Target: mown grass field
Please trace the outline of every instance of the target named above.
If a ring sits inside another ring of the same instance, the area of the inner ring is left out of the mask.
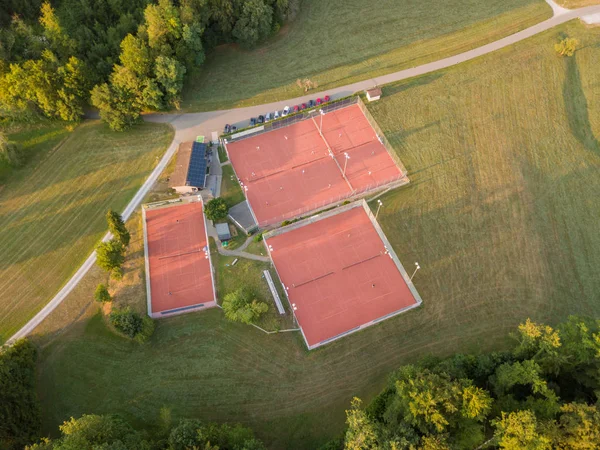
[[[43,158],[47,152],[51,150],[70,134],[66,125],[57,122],[41,121],[38,123],[12,123],[7,121],[5,122],[0,122],[0,131],[6,134],[8,139],[18,144],[22,151],[23,158],[27,164],[23,167],[19,169],[12,168],[5,161],[0,161],[0,190],[7,181],[14,182],[15,179],[19,179],[28,175],[28,167],[32,164],[36,164],[36,158]]]
[[[222,46],[212,52],[196,77],[188,83],[182,109],[189,111],[203,111],[253,105],[302,96],[304,91],[295,84],[297,79],[307,77],[319,84],[318,91],[344,85],[426,63],[480,46],[508,35],[551,17],[551,8],[542,0],[506,0],[498,2],[471,0],[441,2],[434,0],[382,0],[374,4],[358,0],[305,0],[295,21],[281,30],[279,34],[255,50],[246,51],[234,46]]]
[[[172,130],[166,125],[143,124],[123,134],[112,132],[98,121],[79,125],[58,147],[50,144],[63,137],[61,129],[50,130],[51,137],[43,141],[44,146],[26,167],[8,176],[0,194],[0,343],[4,342],[36,313],[59,289],[89,254],[106,229],[104,216],[109,207],[121,211],[141,185],[172,139]]]
[[[503,348],[516,325],[527,318],[554,323],[571,314],[600,314],[600,235],[598,231],[600,181],[600,30],[570,23],[470,63],[384,88],[383,99],[369,107],[408,169],[412,184],[384,196],[379,219],[404,265],[422,264],[414,282],[425,302],[422,307],[308,353],[297,334],[267,335],[250,327],[226,322],[218,309],[159,321],[154,337],[143,347],[109,333],[99,316],[79,322],[57,338],[46,342],[40,361],[40,386],[45,430],[55,432],[61,420],[87,412],[119,412],[140,426],[152,426],[162,405],[172,408],[174,417],[196,417],[207,420],[240,421],[252,426],[273,449],[313,449],[343,429],[344,411],[355,394],[367,400],[381,388],[388,373],[400,365],[430,354],[438,355]],[[580,39],[582,47],[572,59],[557,58],[552,46],[564,33]]]

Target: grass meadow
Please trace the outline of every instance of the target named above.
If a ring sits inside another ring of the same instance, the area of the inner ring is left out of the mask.
[[[95,243],[106,231],[105,214],[108,209],[122,210],[139,188],[172,139],[172,130],[166,125],[143,124],[125,133],[115,133],[99,122],[81,124],[71,134],[54,127],[16,134],[14,139],[26,143],[40,139],[39,148],[32,150],[35,154],[27,166],[8,175],[0,192],[0,248],[2,252],[0,263],[0,344],[6,340],[42,308],[76,270],[90,253]]]
[[[480,46],[511,34],[551,17],[551,9],[544,0],[506,0],[497,2],[470,0],[440,2],[435,0],[381,0],[375,5],[359,0],[305,0],[296,19],[266,43],[250,51],[231,45],[222,46],[212,51],[196,77],[188,83],[182,106],[186,111],[203,111],[261,104],[303,95],[303,90],[296,85],[296,79],[308,77],[319,84],[318,91],[336,87],[430,62]]]
[[[41,339],[40,390],[46,432],[55,432],[62,420],[85,413],[119,412],[139,426],[153,426],[163,405],[172,409],[173,416],[247,423],[274,449],[312,449],[343,430],[344,412],[354,394],[368,401],[384,384],[387,374],[398,366],[425,356],[499,349],[507,345],[509,332],[527,318],[552,323],[564,320],[568,314],[600,314],[600,235],[598,231],[600,182],[600,30],[572,22],[487,56],[446,70],[385,87],[382,99],[369,107],[408,170],[412,184],[384,195],[379,220],[406,268],[418,261],[422,267],[413,280],[425,303],[421,307],[308,353],[299,335],[291,333],[267,335],[251,327],[227,322],[219,309],[157,321],[156,333],[147,345],[139,345],[112,334],[93,309],[56,337]],[[582,47],[573,58],[559,58],[552,47],[565,34],[578,38]],[[219,282],[219,290],[234,288],[223,283],[246,283],[246,276],[231,274]],[[66,302],[78,316],[83,291],[77,291]],[[258,277],[256,268],[247,267],[247,276]]]

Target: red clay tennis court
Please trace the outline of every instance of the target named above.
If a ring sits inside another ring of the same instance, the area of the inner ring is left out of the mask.
[[[310,223],[311,218],[289,227],[291,231],[278,230],[266,236],[266,242],[276,269],[286,290],[290,304],[296,306],[295,313],[309,349],[315,348],[352,332],[419,305],[421,301],[420,297],[376,222],[364,202],[357,202],[344,211]]]
[[[351,105],[320,116],[256,136],[228,143],[227,152],[237,175],[244,186],[245,192],[257,220],[260,226],[271,225],[389,183],[401,179],[403,174],[383,145],[358,105]]]
[[[147,261],[146,268],[149,281],[149,315],[156,317],[185,312],[190,310],[215,306],[215,297],[204,217],[202,203],[196,202],[177,206],[144,209],[145,221],[145,236],[147,244]]]

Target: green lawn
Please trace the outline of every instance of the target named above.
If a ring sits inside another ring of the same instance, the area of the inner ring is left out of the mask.
[[[222,182],[220,195],[226,202],[228,207],[230,208],[245,200],[245,197],[237,180],[235,174],[231,165],[224,165],[222,168]]]
[[[506,0],[502,1],[462,0],[439,1],[435,0],[381,0],[374,4],[358,0],[304,0],[298,18],[267,43],[252,51],[245,51],[235,46],[222,46],[212,52],[198,75],[188,82],[182,108],[189,111],[203,111],[266,103],[302,95],[304,91],[296,85],[296,79],[308,77],[319,84],[318,91],[324,90],[430,62],[480,46],[508,35],[551,17],[551,8],[542,0]]]
[[[250,327],[226,322],[218,309],[159,321],[151,342],[142,346],[112,335],[98,317],[67,330],[43,350],[40,363],[40,387],[46,431],[56,431],[56,425],[73,414],[118,412],[140,425],[152,426],[162,405],[172,407],[174,418],[183,416],[222,421],[241,421],[253,427],[271,448],[312,449],[343,429],[344,410],[354,394],[368,401],[383,385],[389,371],[425,355],[498,349],[506,345],[508,332],[526,318],[555,323],[571,313],[600,315],[600,235],[598,231],[600,183],[600,30],[570,23],[467,64],[384,88],[383,99],[369,107],[410,173],[412,184],[384,196],[379,218],[398,255],[407,268],[418,260],[422,268],[413,280],[424,301],[423,307],[386,321],[311,352],[305,350],[297,334],[266,335]],[[552,46],[564,32],[579,39],[583,47],[572,60],[556,57]],[[218,282],[220,293],[246,280],[233,270]]]
[[[0,130],[5,133],[9,140],[17,143],[22,150],[25,159],[27,163],[24,167],[17,169],[12,168],[3,162],[0,162],[0,186],[10,181],[11,183],[16,180],[27,176],[29,172],[29,167],[36,164],[36,159],[42,158],[59,143],[69,135],[69,133],[65,125],[59,122],[43,121],[36,123],[18,123],[0,122]]]
[[[126,133],[111,132],[100,122],[90,122],[77,127],[61,145],[53,148],[49,143],[58,141],[65,135],[60,128],[50,130],[50,139],[40,133],[41,147],[34,159],[24,168],[10,175],[0,193],[0,247],[2,255],[0,263],[0,343],[5,341],[39,310],[59,289],[90,253],[95,243],[106,230],[104,215],[109,207],[121,211],[138,189],[172,139],[172,132],[168,125],[143,124]],[[31,134],[22,141],[32,140]]]

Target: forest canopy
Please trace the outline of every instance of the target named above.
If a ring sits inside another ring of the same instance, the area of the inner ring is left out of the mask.
[[[103,120],[116,130],[125,129],[138,121],[142,111],[155,111],[179,108],[181,94],[186,77],[201,68],[207,52],[220,43],[234,43],[250,48],[276,32],[284,21],[292,19],[299,7],[299,0],[20,0],[10,0],[0,4],[0,116],[20,119],[38,115],[74,123],[83,117],[85,106],[90,104],[98,109]]]

